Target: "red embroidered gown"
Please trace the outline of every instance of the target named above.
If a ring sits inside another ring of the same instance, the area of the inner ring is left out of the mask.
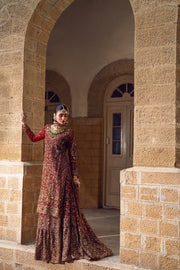
[[[42,179],[37,211],[39,213],[35,252],[35,259],[53,263],[59,263],[76,259],[80,259],[84,258],[90,260],[97,260],[112,255],[112,251],[103,244],[97,237],[87,222],[87,221],[80,209],[79,202],[79,197],[77,188],[73,181],[73,176],[77,174],[76,153],[76,149],[73,131],[68,128],[58,135],[53,135],[50,130],[50,125],[46,125],[41,132],[36,135],[29,129],[25,130],[30,139],[34,142],[45,139],[45,150],[43,168]],[[66,153],[68,150],[68,157]]]

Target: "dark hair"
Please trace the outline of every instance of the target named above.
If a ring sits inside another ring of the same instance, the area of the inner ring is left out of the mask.
[[[57,112],[64,109],[68,112],[69,112],[69,111],[66,105],[64,104],[59,104],[56,108],[55,112],[57,115]]]

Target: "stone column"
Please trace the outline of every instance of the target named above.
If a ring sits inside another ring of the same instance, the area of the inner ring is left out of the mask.
[[[176,89],[177,55],[177,31],[178,9],[177,5],[173,4],[174,1],[165,1],[171,3],[166,5],[160,0],[156,5],[154,0],[146,6],[142,4],[140,9],[138,3],[143,1],[134,1],[135,21],[135,119],[134,124],[135,128],[134,153],[134,165],[137,166],[176,167],[176,128],[177,121],[176,117],[177,95]]]
[[[50,33],[58,18],[66,7],[73,1],[71,0],[59,1],[53,0],[49,1],[45,0],[36,0],[22,1],[10,0],[8,1],[1,1],[0,6],[0,112],[0,123],[1,127],[0,136],[0,182],[1,186],[0,191],[0,239],[7,240],[12,240],[21,243],[32,241],[35,236],[37,222],[36,207],[41,177],[43,153],[43,145],[41,141],[33,145],[28,139],[22,128],[20,117],[23,108],[28,116],[28,123],[35,133],[41,130],[44,125],[45,81],[45,74],[46,48]]]
[[[179,207],[180,181],[180,169],[174,167],[179,167],[179,144],[180,140],[179,125],[179,82],[177,78],[179,65],[178,46],[179,42],[177,38],[178,28],[178,1],[173,1],[153,0],[149,1],[137,0],[131,1],[135,18],[135,108],[134,131],[134,167],[121,172],[120,180],[121,184],[121,223],[120,230],[121,234],[120,243],[120,258],[121,262],[132,264],[153,269],[179,269],[179,231],[180,211]]]

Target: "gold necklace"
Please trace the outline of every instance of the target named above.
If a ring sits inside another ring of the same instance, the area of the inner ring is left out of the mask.
[[[57,135],[65,131],[66,130],[66,126],[61,126],[56,124],[52,124],[50,128],[50,132],[54,135]]]

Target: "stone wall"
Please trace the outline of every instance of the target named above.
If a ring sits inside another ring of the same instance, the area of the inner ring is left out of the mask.
[[[180,169],[134,167],[133,168],[121,171],[121,211],[120,242],[120,260],[124,263],[128,263],[147,268],[156,269],[174,270],[179,269],[180,243],[179,241],[180,233],[179,225],[180,221],[180,209],[179,205],[180,201]]]
[[[176,74],[177,86],[176,92],[177,98],[176,105],[177,103],[176,114],[177,123],[176,132],[176,166],[179,167],[180,167],[180,7],[178,13],[177,31],[177,70]]]
[[[176,108],[177,97],[176,86],[176,74],[177,70],[176,61],[177,57],[176,53],[177,47],[177,30],[178,8],[175,1],[152,1],[146,5],[143,1],[132,1],[135,14],[135,102],[135,112],[134,129],[135,133],[134,146],[134,166],[158,166],[172,167],[177,166],[176,159],[176,131],[177,127]]]
[[[22,243],[32,241],[35,237],[36,233],[37,221],[37,216],[36,209],[41,179],[42,164],[38,162],[31,163],[3,161],[0,161],[0,192],[1,196],[0,201],[0,239],[14,241],[18,243]]]
[[[71,126],[75,133],[77,148],[78,158],[79,172],[81,184],[80,193],[80,201],[81,207],[86,208],[97,208],[102,206],[102,193],[103,171],[103,143],[104,139],[103,134],[103,118],[73,118],[71,121]]]

